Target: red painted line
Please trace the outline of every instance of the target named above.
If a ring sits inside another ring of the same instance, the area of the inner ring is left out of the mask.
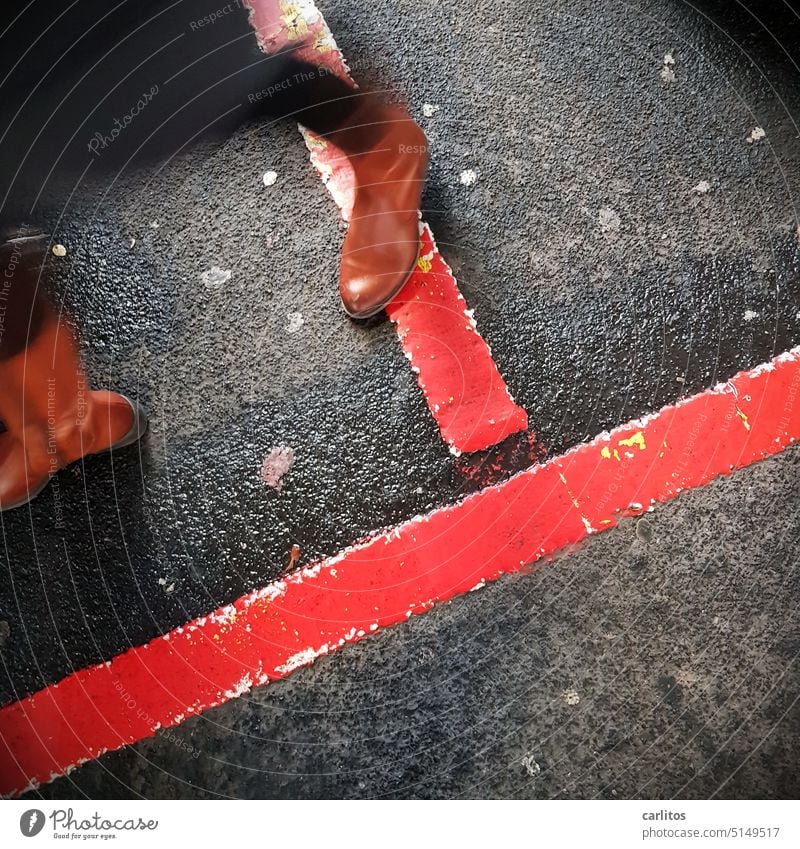
[[[440,255],[428,226],[422,224],[420,259],[408,283],[387,309],[388,316],[395,323],[403,350],[416,374],[429,408],[444,440],[455,454],[486,449],[528,426],[527,412],[514,402],[485,342],[448,266]],[[355,86],[342,56],[322,16],[309,1],[298,5],[294,17],[288,22],[279,0],[246,0],[261,49],[268,53],[293,45],[299,56],[317,66],[323,65]],[[345,221],[350,220],[355,190],[355,178],[346,156],[329,141],[301,128],[311,155],[311,160],[333,197]]]
[[[485,342],[478,332],[476,325],[449,267],[439,253],[428,225],[422,227],[420,256],[415,271],[405,286],[387,308],[388,317],[395,323],[402,347],[418,377],[419,384],[443,438],[454,453],[478,451],[498,443],[511,434],[528,428],[528,419],[525,410],[515,404]]]
[[[300,666],[479,586],[617,523],[619,515],[636,514],[689,489],[782,450],[800,438],[800,351],[799,347],[765,365],[653,415],[629,423],[540,466],[533,467],[450,506],[416,518],[376,536],[98,666],[85,669],[0,710],[0,793],[11,796],[46,782],[103,753],[137,741],[247,692],[252,687],[282,678]]]

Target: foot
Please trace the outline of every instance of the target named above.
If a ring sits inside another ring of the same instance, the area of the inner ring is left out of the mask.
[[[139,406],[122,395],[105,391],[90,391],[84,408],[78,408],[78,419],[56,422],[50,430],[29,426],[20,438],[8,432],[0,433],[0,513],[24,505],[37,496],[46,486],[53,474],[84,456],[121,448],[138,441],[147,430],[147,420]]]
[[[356,177],[357,187],[353,211],[343,248],[340,271],[340,294],[346,313],[355,318],[366,318],[382,310],[401,289],[412,273],[419,250],[419,210],[428,159],[426,138],[419,126],[400,108],[392,106],[382,107],[380,115],[370,115],[370,119],[386,127],[386,133],[367,151],[348,155]]]

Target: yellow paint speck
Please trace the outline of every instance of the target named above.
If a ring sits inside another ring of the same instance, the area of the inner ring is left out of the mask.
[[[737,408],[737,414],[741,419],[746,430],[750,430],[749,420],[747,415]]]
[[[619,446],[633,447],[637,447],[643,452],[646,448],[645,439],[643,433],[640,431],[625,439],[619,441]]]

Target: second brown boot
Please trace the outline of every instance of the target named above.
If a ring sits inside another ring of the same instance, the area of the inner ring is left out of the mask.
[[[4,282],[4,322],[0,336],[0,419],[5,429],[0,435],[0,513],[26,504],[42,491],[54,473],[86,455],[124,447],[139,439],[146,430],[147,422],[138,404],[116,393],[90,389],[71,329],[49,305],[37,287],[45,241],[30,231],[21,230],[0,240],[0,273]]]

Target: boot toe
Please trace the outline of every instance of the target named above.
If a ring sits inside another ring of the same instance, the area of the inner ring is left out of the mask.
[[[354,318],[368,318],[386,307],[405,285],[414,269],[418,253],[418,243],[415,239],[414,243],[397,245],[398,249],[387,251],[384,245],[369,249],[361,248],[357,261],[348,261],[347,254],[343,257],[340,275],[340,294],[342,303],[347,314]]]
[[[112,445],[111,449],[117,449],[129,446],[137,442],[144,436],[148,429],[149,423],[148,417],[139,403],[120,393],[120,396],[129,404],[133,411],[133,423],[128,433]]]

